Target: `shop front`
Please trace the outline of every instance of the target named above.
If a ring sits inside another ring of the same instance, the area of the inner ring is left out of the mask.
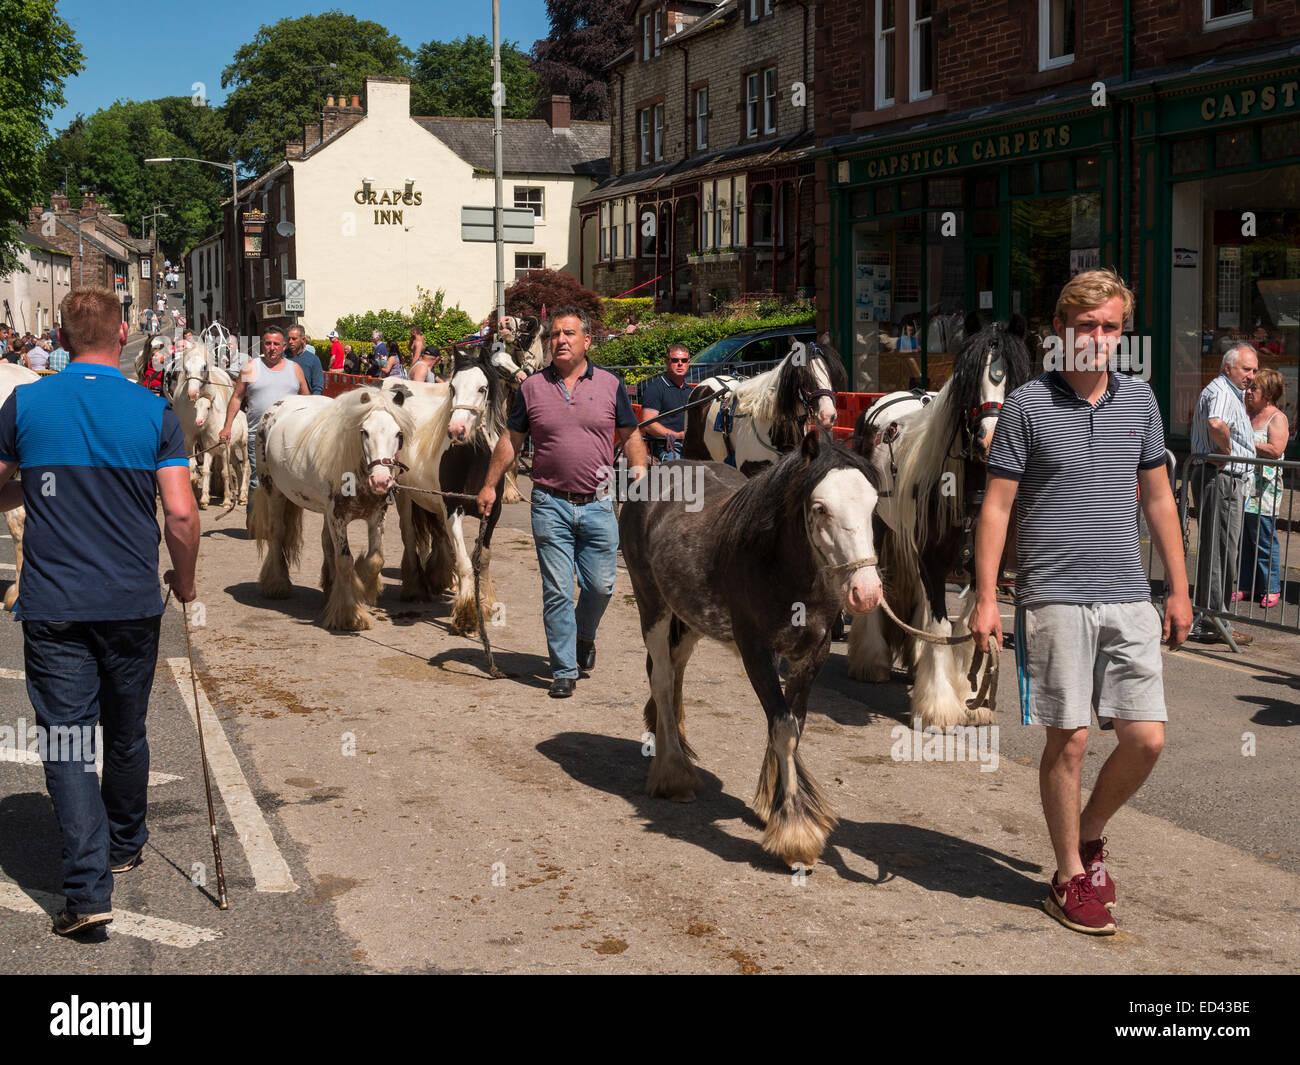
[[[947,378],[962,340],[965,316],[975,310],[984,322],[1023,314],[1035,335],[1046,336],[1059,288],[1076,272],[1116,260],[1119,209],[1116,196],[1117,152],[1113,113],[1083,101],[1076,106],[1005,113],[996,122],[962,123],[942,129],[872,138],[868,145],[831,148],[828,169],[833,236],[830,276],[831,314],[841,351],[850,352],[854,388],[864,391],[887,391],[921,385],[938,389]]]
[[[1139,270],[1168,299],[1151,308],[1151,326],[1157,353],[1154,387],[1166,411],[1173,446],[1187,447],[1192,413],[1200,390],[1220,372],[1222,357],[1237,341],[1249,341],[1258,349],[1260,364],[1281,371],[1294,458],[1300,346],[1300,67],[1292,56],[1287,64],[1233,71],[1232,76],[1184,80],[1141,93],[1134,99],[1136,160],[1139,176]]]

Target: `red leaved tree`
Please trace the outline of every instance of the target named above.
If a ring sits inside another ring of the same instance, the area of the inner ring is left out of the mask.
[[[535,42],[532,52],[533,67],[540,79],[542,100],[553,94],[565,94],[571,98],[572,118],[607,121],[610,116],[605,67],[632,45],[635,29],[627,16],[628,0],[546,0],[551,32],[548,37]]]
[[[560,306],[573,306],[586,311],[594,323],[599,322],[602,312],[602,301],[599,295],[585,288],[571,275],[557,270],[533,270],[507,288],[504,296],[507,315],[540,317],[544,308],[548,315]]]

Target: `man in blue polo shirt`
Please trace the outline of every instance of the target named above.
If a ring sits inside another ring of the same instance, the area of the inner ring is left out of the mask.
[[[106,289],[74,289],[62,302],[62,342],[73,357],[63,372],[17,388],[0,408],[0,510],[26,506],[25,555],[20,595],[13,611],[23,623],[27,691],[46,742],[43,756],[47,786],[63,838],[63,888],[67,906],[54,920],[54,931],[65,936],[111,921],[112,876],[138,866],[148,834],[145,822],[149,756],[145,721],[156,662],[163,602],[157,576],[159,535],[154,497],[161,494],[167,543],[174,569],[164,576],[181,602],[194,600],[199,524],[181,426],[169,403],[126,379],[117,367],[129,334],[115,293]],[[95,776],[94,726],[103,723],[103,784]],[[22,483],[9,479],[21,468]]]
[[[1146,382],[1114,371],[1111,355],[1135,304],[1133,296],[1113,269],[1081,272],[1061,290],[1054,321],[1057,333],[1065,338],[1065,364],[1015,390],[1001,410],[988,458],[988,482],[976,537],[976,605],[969,625],[980,650],[1002,635],[995,583],[1014,504],[1017,552],[1015,653],[1024,723],[1045,726],[1046,740],[1040,763],[1041,800],[1057,864],[1044,905],[1050,915],[1073,930],[1096,935],[1114,934],[1115,883],[1105,865],[1104,826],[1144,783],[1163,748],[1165,713],[1160,640],[1175,648],[1185,640],[1192,618],[1178,516],[1165,466],[1163,427],[1154,395]],[[1080,811],[1081,770],[1093,713],[1105,728],[1113,727],[1118,743],[1101,768],[1087,805]],[[1163,622],[1153,606],[1140,555],[1137,520],[1138,490],[1153,544],[1163,561],[1168,587]]]
[[[685,433],[686,411],[680,409],[689,402],[693,386],[685,384],[691,353],[684,343],[674,343],[668,351],[666,371],[645,384],[642,390],[642,419],[647,420],[667,411],[675,412],[645,426],[653,455],[660,461],[672,461],[680,457],[682,439]]]

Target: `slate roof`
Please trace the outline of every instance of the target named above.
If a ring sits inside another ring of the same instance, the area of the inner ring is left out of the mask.
[[[585,176],[601,181],[609,174],[610,124],[605,122],[574,121],[568,130],[553,130],[544,119],[505,119],[503,123],[503,172],[515,174],[545,174]],[[477,170],[492,172],[494,168],[493,123],[491,119],[451,117],[414,117],[414,121],[440,140],[458,156]]]
[[[59,255],[71,259],[73,255],[51,243],[48,239],[33,230],[18,227],[15,234],[19,241],[28,246]]]

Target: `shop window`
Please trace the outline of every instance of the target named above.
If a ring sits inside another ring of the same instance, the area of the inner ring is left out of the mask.
[[[875,41],[875,105],[878,110],[895,104],[895,23],[894,0],[876,0]]]
[[[1015,196],[1032,196],[1035,191],[1035,164],[1027,164],[1011,167],[1009,171],[1009,192]]]
[[[934,91],[934,39],[932,30],[933,0],[910,0],[911,25],[909,62],[910,100],[928,99]]]
[[[894,211],[894,188],[891,184],[879,188],[874,191],[874,213],[878,215],[890,213]]]
[[[867,190],[862,190],[852,194],[850,201],[850,216],[856,218],[863,218],[871,215],[871,192]]]
[[[1042,193],[1064,192],[1069,188],[1070,174],[1070,161],[1061,159],[1048,161],[1042,164],[1040,176],[1041,188]]]
[[[922,207],[922,183],[918,181],[914,181],[899,185],[899,205],[901,210],[913,210]]]
[[[1079,189],[1097,188],[1101,185],[1099,160],[1094,157],[1080,157],[1075,160],[1075,186]]]
[[[996,177],[988,177],[974,180],[972,199],[975,207],[988,208],[997,207],[999,203],[998,181]]]
[[[1075,0],[1039,0],[1039,70],[1046,70],[1069,65],[1074,62],[1075,40]]]
[[[1172,146],[1171,157],[1171,172],[1176,175],[1196,173],[1206,169],[1206,142],[1204,138],[1194,138],[1177,142]]]
[[[978,237],[994,237],[1000,232],[1000,215],[998,211],[985,210],[974,213],[972,224],[972,235]]]
[[[939,207],[951,206],[956,207],[962,204],[962,183],[960,179],[952,178],[948,179],[928,179],[926,192],[928,205]]]
[[[1285,122],[1266,125],[1261,131],[1261,161],[1270,162],[1294,156],[1300,156],[1300,119]]]
[[[629,258],[633,257],[633,250],[634,246],[633,237],[633,223],[627,220],[624,224],[624,242],[625,256]]]
[[[1249,131],[1219,133],[1215,137],[1215,166],[1220,169],[1249,165],[1251,161],[1252,152],[1251,135]]]
[[[1204,28],[1208,31],[1236,25],[1251,20],[1253,10],[1253,0],[1203,0]]]

